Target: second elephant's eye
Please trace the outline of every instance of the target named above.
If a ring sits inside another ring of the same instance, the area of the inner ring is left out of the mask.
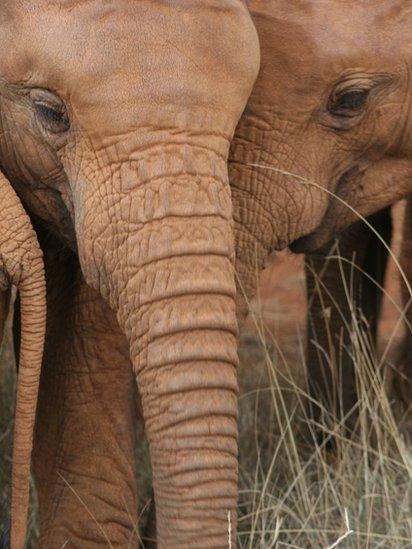
[[[369,95],[369,90],[353,90],[345,92],[330,97],[327,108],[328,112],[333,115],[336,116],[348,117],[355,116],[360,113],[365,106]]]

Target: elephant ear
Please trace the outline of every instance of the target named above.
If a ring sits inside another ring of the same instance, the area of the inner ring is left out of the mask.
[[[42,253],[30,221],[19,199],[5,176],[0,171],[0,288],[4,293],[0,300],[2,320],[7,310],[8,294],[11,284],[19,290],[21,309],[21,340],[17,387],[17,393],[13,448],[12,481],[11,544],[12,549],[22,549],[25,545],[27,516],[28,512],[30,467],[34,427],[44,343],[46,322],[46,288]]]

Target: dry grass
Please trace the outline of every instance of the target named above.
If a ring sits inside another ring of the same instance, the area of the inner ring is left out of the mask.
[[[360,422],[358,434],[349,437],[341,423],[327,414],[321,424],[313,425],[307,414],[307,396],[304,389],[296,385],[279,351],[270,352],[262,346],[259,354],[255,349],[254,374],[250,375],[250,364],[244,363],[240,378],[242,382],[241,413],[241,442],[239,546],[246,548],[264,547],[289,548],[411,548],[412,541],[412,455],[403,435],[399,431],[377,370],[371,367],[369,355],[357,354]],[[320,430],[324,433],[323,442],[318,444]],[[336,445],[332,451],[328,443],[333,439]],[[363,344],[368,339],[363,335]],[[256,368],[261,375],[256,377]]]
[[[265,341],[262,319],[256,321],[256,336],[244,336],[241,352],[240,450],[239,548],[254,548],[363,548],[410,548],[412,544],[412,459],[410,448],[395,419],[374,357],[369,348],[369,338],[355,318],[351,326],[352,351],[356,360],[359,397],[359,431],[349,438],[340,422],[325,411],[324,420],[315,426],[308,417],[304,373],[304,346],[296,339],[296,360],[292,364],[276,341]],[[0,388],[0,470],[1,502],[4,510],[9,506],[9,491],[11,426],[14,386],[13,363],[9,343],[3,348]],[[30,526],[32,539],[36,537],[35,512]],[[323,442],[318,444],[320,430],[324,433]],[[328,444],[332,438],[336,443],[333,451]]]

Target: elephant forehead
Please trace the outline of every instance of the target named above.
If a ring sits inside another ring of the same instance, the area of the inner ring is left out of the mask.
[[[250,88],[257,61],[256,51],[250,51],[250,44],[256,38],[246,23],[247,12],[239,0],[179,2],[144,0],[122,0],[77,2],[73,0],[59,1],[25,0],[23,9],[14,9],[14,21],[0,29],[0,45],[10,53],[7,60],[0,60],[0,70],[7,80],[27,82],[31,85],[49,88],[76,102],[79,109],[87,107],[91,96],[95,105],[100,99],[113,102],[127,100],[127,96],[157,103],[177,101],[190,106],[190,102],[223,105],[235,111],[240,110],[240,99]]]
[[[406,40],[411,38],[412,18],[412,9],[405,9],[405,2],[401,3],[392,0],[379,2],[368,0],[361,2],[354,0],[343,1],[337,0],[316,2],[312,0],[309,4],[312,8],[301,16],[301,32],[311,38],[316,45],[318,51],[327,61],[338,57],[342,59],[357,59],[371,65],[378,65],[391,59],[392,61],[401,55],[402,43]]]
[[[188,63],[188,57],[173,55],[174,49],[179,46],[185,48],[185,41],[190,42],[190,34],[184,23],[175,18],[173,9],[167,14],[164,6],[158,5],[155,10],[150,8],[148,2],[126,2],[119,0],[115,2],[99,2],[95,1],[83,2],[42,2],[16,15],[16,35],[15,45],[22,42],[20,49],[31,59],[33,70],[43,71],[50,78],[65,80],[71,77],[78,83],[80,78],[91,76],[95,79],[101,72],[108,76],[112,70],[119,76],[123,68],[143,68],[148,57],[163,59],[166,47],[170,48],[168,59],[174,63]],[[142,78],[142,74],[135,74],[135,78]],[[197,46],[196,41],[190,46]]]
[[[412,8],[404,9],[405,3],[349,0],[251,0],[251,12],[260,36],[262,50],[261,93],[278,93],[275,89],[280,77],[282,86],[279,93],[285,92],[286,100],[294,101],[293,92],[298,93],[300,97],[321,91],[349,69],[359,69],[368,71],[389,72],[405,63],[405,57],[411,57],[410,46],[412,39]],[[271,78],[272,84],[268,83]]]

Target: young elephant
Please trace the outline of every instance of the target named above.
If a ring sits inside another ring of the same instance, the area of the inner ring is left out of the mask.
[[[294,251],[308,253],[317,250],[354,222],[382,210],[412,190],[412,123],[411,119],[412,9],[409,3],[389,0],[374,2],[308,0],[251,0],[249,6],[261,43],[261,71],[231,146],[229,171],[233,197],[237,242],[237,266],[244,290],[250,295],[255,289],[256,268],[262,268],[270,252],[291,246]],[[369,238],[366,226],[363,233]]]
[[[86,282],[109,302],[127,339],[141,398],[151,457],[157,515],[157,539],[159,547],[227,547],[229,518],[234,544],[236,535],[237,471],[237,334],[231,197],[227,176],[227,154],[234,129],[246,102],[257,73],[259,57],[256,34],[243,0],[170,1],[162,0],[115,0],[109,3],[92,1],[4,0],[0,7],[0,109],[1,113],[0,160],[2,168],[32,213],[77,251]],[[101,504],[114,509],[107,517],[108,540],[87,537],[76,525],[55,530],[48,539],[49,547],[70,543],[81,547],[110,542],[110,529],[119,521],[116,506],[104,498]],[[101,477],[100,462],[94,462],[88,476]],[[115,544],[126,546],[129,540],[125,538]]]

